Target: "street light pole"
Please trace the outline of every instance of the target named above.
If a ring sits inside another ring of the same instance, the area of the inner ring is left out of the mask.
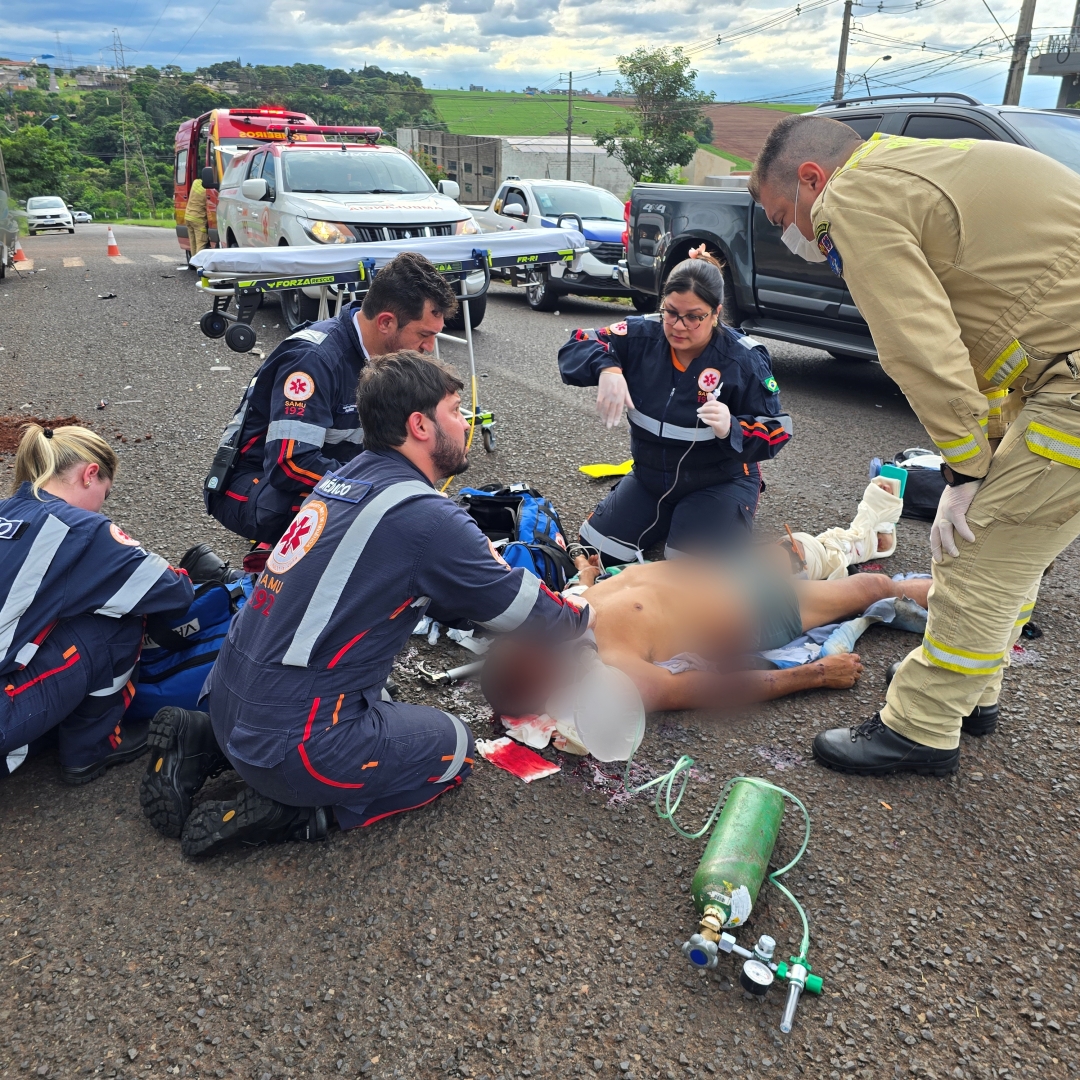
[[[567,121],[567,139],[566,162],[566,180],[571,180],[572,124],[572,110],[573,76],[571,71],[568,75],[568,98]]]
[[[1019,105],[1023,81],[1031,37],[1036,0],[1024,0],[1020,12],[1003,102],[1003,105]]]
[[[888,61],[892,59],[891,55],[885,55],[877,58],[871,64],[862,74],[866,88],[868,97],[872,97],[872,93],[869,86],[868,75],[869,71],[880,61]]]
[[[842,30],[839,49],[835,82],[834,86],[833,99],[838,100],[843,97],[846,72],[847,55],[849,39],[853,0],[845,0]]]

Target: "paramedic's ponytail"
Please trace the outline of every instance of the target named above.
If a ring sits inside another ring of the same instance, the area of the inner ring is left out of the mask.
[[[14,491],[21,483],[29,482],[32,486],[35,497],[39,497],[41,488],[55,478],[61,476],[73,467],[83,464],[98,464],[99,476],[104,480],[112,481],[118,468],[118,460],[114,451],[104,439],[93,431],[79,426],[66,426],[53,429],[44,428],[36,423],[30,423],[24,426],[15,460]]]

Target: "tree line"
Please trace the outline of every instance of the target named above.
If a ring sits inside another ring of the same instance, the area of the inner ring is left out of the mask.
[[[392,133],[399,126],[442,126],[431,97],[418,78],[371,67],[349,72],[306,63],[286,66],[240,65],[239,61],[229,61],[188,72],[169,66],[159,69],[148,65],[125,73],[107,72],[104,85],[83,91],[67,86],[65,78],[58,93],[35,89],[14,91],[3,101],[4,125],[0,130],[0,144],[7,169],[11,198],[24,200],[38,195],[60,195],[70,204],[99,216],[146,216],[172,204],[174,137],[179,124],[215,108],[253,107],[267,104],[307,113],[323,124],[377,125]],[[48,82],[48,71],[38,71],[39,83]],[[207,85],[233,82],[236,88]]]

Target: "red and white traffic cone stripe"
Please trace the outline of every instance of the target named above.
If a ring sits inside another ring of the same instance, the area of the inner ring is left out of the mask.
[[[17,238],[13,255],[13,262],[17,263],[27,261],[27,258],[22,248],[20,240]]]
[[[108,226],[107,233],[107,240],[108,244],[107,253],[108,256],[118,256],[121,254],[118,246],[111,226]]]

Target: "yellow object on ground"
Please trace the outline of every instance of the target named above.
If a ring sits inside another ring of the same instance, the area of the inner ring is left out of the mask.
[[[957,537],[958,554],[932,566],[934,584],[929,596],[929,619],[923,643],[907,656],[890,685],[881,717],[888,727],[924,745],[950,750],[959,744],[960,720],[978,705],[996,704],[1012,648],[1032,613],[1043,571],[1080,533],[1080,468],[1047,454],[1037,436],[1052,428],[1060,445],[1080,444],[1080,395],[1039,394],[1030,400],[994,455],[990,469],[966,516],[976,539],[973,544]]]
[[[579,467],[579,471],[594,479],[628,475],[632,470],[634,459],[630,458],[620,464],[592,464]]]

